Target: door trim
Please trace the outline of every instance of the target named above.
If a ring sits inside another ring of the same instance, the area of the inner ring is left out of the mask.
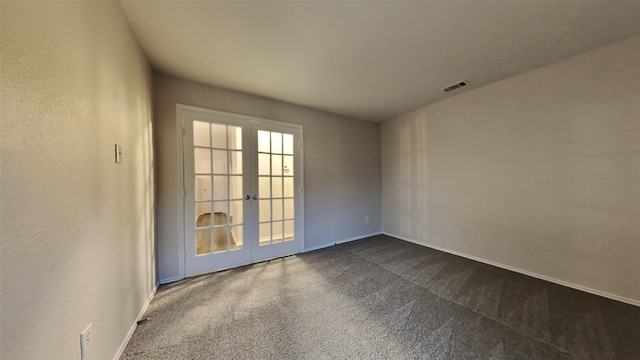
[[[303,252],[305,239],[304,222],[304,140],[303,125],[278,121],[262,118],[239,114],[226,112],[195,106],[176,103],[177,171],[177,187],[176,189],[178,213],[178,237],[179,279],[185,279],[186,270],[185,233],[184,214],[185,200],[184,173],[183,157],[184,159],[183,142],[183,111],[192,111],[215,115],[257,123],[294,128],[299,130],[301,138],[299,152],[301,160],[301,168],[298,175],[300,178],[300,189],[295,189],[299,191],[301,211],[300,222],[301,243],[299,252]]]

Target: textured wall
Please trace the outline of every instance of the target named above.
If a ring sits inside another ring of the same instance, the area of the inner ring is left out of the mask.
[[[154,252],[154,201],[151,104],[151,75],[145,59],[129,29],[118,2],[3,2],[1,6],[2,55],[1,72],[2,107],[1,138],[1,234],[0,293],[1,319],[0,359],[80,359],[79,334],[92,321],[95,344],[87,359],[113,359],[151,293],[156,282]],[[114,164],[114,142],[123,145],[124,163]]]
[[[383,210],[383,231],[425,243],[510,266],[640,302],[640,288],[637,277],[640,272],[640,106],[640,38],[636,37],[601,49],[455,96],[384,123],[382,128]]]
[[[281,102],[188,81],[162,74],[154,76],[154,108],[158,143],[163,145],[157,148],[158,226],[158,238],[160,279],[171,279],[179,276],[177,208],[178,208],[177,180],[176,103],[183,104],[304,125],[305,249],[380,231],[381,178],[380,167],[380,124],[352,119]],[[370,223],[365,225],[364,216],[370,216]]]

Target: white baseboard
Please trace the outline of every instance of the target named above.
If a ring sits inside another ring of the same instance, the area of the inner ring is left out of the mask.
[[[155,295],[158,288],[159,284],[156,284],[139,313],[136,319],[132,325],[129,331],[119,349],[114,357],[114,360],[119,360],[122,355],[132,336],[134,332],[137,327],[137,322],[143,317],[147,310],[151,302]]]
[[[371,233],[354,237],[340,240],[316,246],[309,248],[304,249],[302,252],[304,253],[329,247],[349,242],[366,238],[373,236],[384,234],[381,232],[373,232],[375,233]]]
[[[160,285],[162,285],[174,282],[185,279],[185,277],[183,276],[177,276],[175,277],[168,278],[164,279],[161,279],[159,282]]]
[[[463,253],[412,239],[383,231],[382,234],[419,245],[448,253],[483,263],[540,279],[585,292],[593,294],[614,300],[626,303],[640,307],[640,301],[613,294],[595,289],[547,276],[522,269]]]

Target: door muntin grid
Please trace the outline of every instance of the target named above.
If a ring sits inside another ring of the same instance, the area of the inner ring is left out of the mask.
[[[284,132],[258,130],[258,181],[259,217],[258,222],[259,246],[264,246],[291,241],[295,240],[295,202],[294,179],[294,135]]]
[[[243,159],[242,128],[237,126],[200,121],[193,121],[193,128],[194,183],[195,217],[195,255],[200,256],[241,249],[244,245],[243,232],[243,180],[242,165]]]

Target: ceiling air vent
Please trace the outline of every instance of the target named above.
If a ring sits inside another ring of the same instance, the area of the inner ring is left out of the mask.
[[[461,81],[461,82],[451,85],[442,89],[445,92],[450,92],[456,89],[463,87],[467,85],[467,82],[465,81]]]

